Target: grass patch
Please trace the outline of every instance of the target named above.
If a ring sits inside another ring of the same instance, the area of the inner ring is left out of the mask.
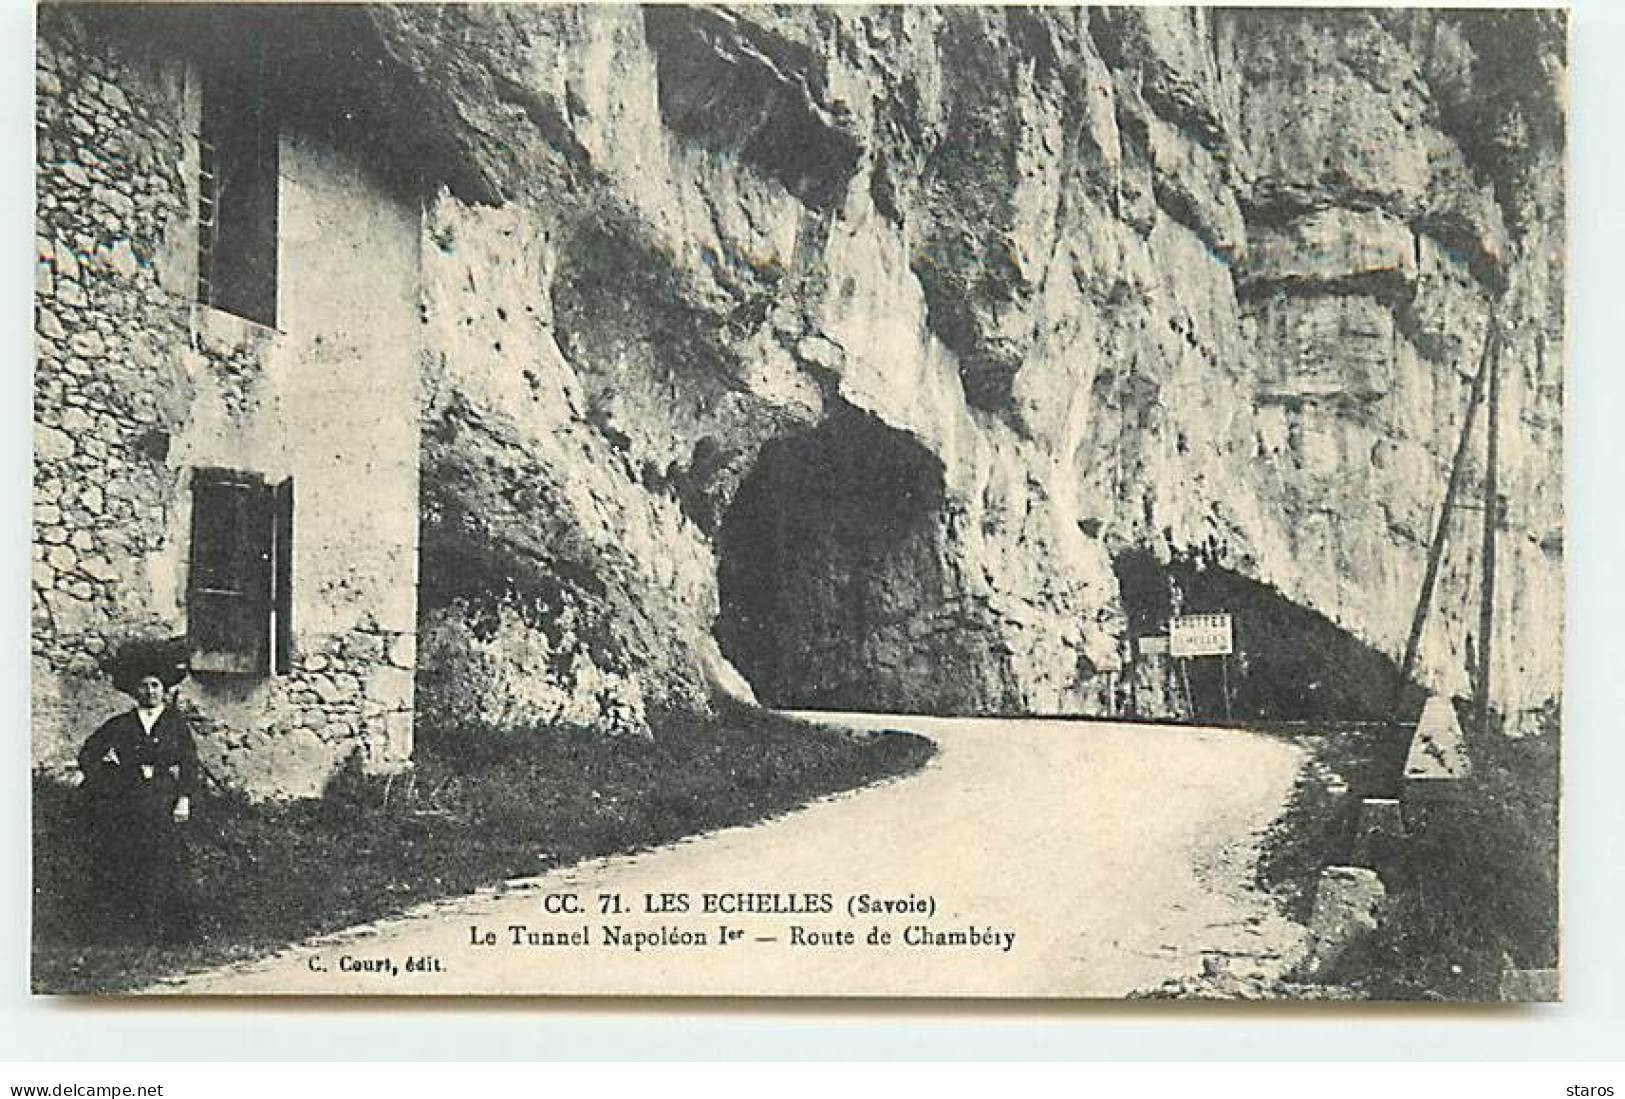
[[[192,864],[197,932],[191,943],[175,946],[104,942],[82,919],[85,872],[75,790],[36,776],[34,790],[34,990],[53,993],[105,993],[135,989],[161,977],[264,954],[303,938],[389,915],[426,899],[453,895],[596,856],[634,851],[720,827],[750,823],[787,811],[812,799],[918,769],[935,752],[929,741],[907,734],[865,736],[821,728],[788,718],[723,702],[715,719],[672,713],[653,718],[651,740],[567,729],[503,732],[479,729],[420,733],[415,772],[390,780],[342,771],[319,800],[257,806],[235,796],[209,798],[194,811]]]
[[[1326,723],[1291,732],[1283,728],[1269,729],[1274,735],[1290,737],[1309,753],[1310,761],[1297,778],[1283,814],[1271,825],[1263,841],[1257,871],[1259,884],[1284,903],[1286,914],[1299,923],[1309,922],[1318,877],[1323,866],[1345,862],[1354,855],[1360,800],[1367,797],[1399,798],[1401,776],[1412,730],[1407,726],[1362,723],[1338,725]],[[1332,785],[1340,780],[1347,790],[1336,794]]]
[[[1352,946],[1317,980],[1350,988],[1371,1000],[1489,1001],[1497,999],[1500,975],[1506,967],[1552,968],[1558,965],[1558,733],[1556,715],[1542,734],[1513,740],[1497,730],[1481,730],[1463,712],[1460,717],[1474,771],[1446,796],[1406,804],[1407,837],[1381,851],[1361,851],[1355,827],[1362,797],[1402,797],[1404,757],[1412,730],[1404,725],[1319,730],[1298,740],[1313,753],[1285,811],[1266,838],[1259,866],[1259,882],[1284,900],[1293,919],[1308,921],[1320,868],[1334,864],[1370,865],[1380,873],[1390,900],[1389,912],[1373,936]],[[1334,773],[1349,785],[1346,794],[1332,794],[1327,785]]]
[[[1348,951],[1331,976],[1361,988],[1371,999],[1402,1000],[1497,1001],[1501,974],[1507,968],[1557,968],[1559,959],[1558,805],[1559,751],[1556,719],[1543,734],[1512,740],[1496,730],[1479,731],[1462,716],[1473,773],[1451,797],[1431,803],[1387,866],[1379,866],[1394,905],[1388,917],[1371,938]]]

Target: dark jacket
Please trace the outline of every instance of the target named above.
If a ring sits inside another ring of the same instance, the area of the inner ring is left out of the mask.
[[[177,797],[194,795],[197,779],[197,754],[189,721],[171,705],[165,707],[148,735],[135,709],[108,720],[85,741],[78,758],[86,793],[96,800],[149,803],[167,814]]]

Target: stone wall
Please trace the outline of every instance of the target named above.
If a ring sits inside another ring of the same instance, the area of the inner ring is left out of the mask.
[[[181,690],[205,735],[202,750],[212,780],[259,794],[314,794],[342,761],[359,750],[374,769],[401,766],[411,757],[416,628],[419,204],[359,161],[295,130],[283,132],[280,151],[279,328],[269,329],[196,303],[199,76],[180,54],[110,33],[94,19],[57,9],[41,15],[38,74],[35,540],[33,587],[33,756],[37,767],[67,769],[79,742],[102,720],[130,704],[108,684],[99,664],[123,640],[185,634],[192,470],[218,466],[294,481],[293,668],[284,676],[195,675]]]
[[[450,731],[480,723],[504,727],[579,724],[617,732],[646,733],[648,705],[703,709],[709,702],[693,641],[707,636],[714,600],[714,562],[676,497],[644,488],[666,465],[630,462],[610,420],[606,432],[593,426],[594,417],[614,415],[573,371],[558,344],[553,300],[543,281],[555,256],[547,212],[469,207],[445,196],[427,212],[422,290],[426,379],[422,501],[421,710],[425,724]],[[604,335],[625,347],[637,340],[639,318],[632,314]]]

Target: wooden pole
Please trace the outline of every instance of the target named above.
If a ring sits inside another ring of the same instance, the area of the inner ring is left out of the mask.
[[[1498,450],[1499,368],[1498,355],[1489,364],[1488,393],[1486,415],[1486,462],[1484,486],[1481,568],[1481,597],[1479,631],[1479,665],[1476,686],[1476,703],[1481,729],[1487,729],[1491,702],[1490,692],[1493,650],[1496,553],[1498,530],[1501,518],[1498,484]]]
[[[1225,707],[1226,722],[1233,721],[1232,707],[1230,689],[1228,683],[1228,655],[1221,654],[1221,682]]]
[[[1499,332],[1493,315],[1486,335],[1478,371],[1474,379],[1462,429],[1452,463],[1444,500],[1439,512],[1434,534],[1430,547],[1422,584],[1402,661],[1396,691],[1403,692],[1414,668],[1447,537],[1449,521],[1462,478],[1473,425],[1499,337]]]
[[[1190,682],[1188,674],[1189,659],[1185,657],[1180,657],[1180,665],[1187,705],[1188,716],[1194,721],[1196,715]]]

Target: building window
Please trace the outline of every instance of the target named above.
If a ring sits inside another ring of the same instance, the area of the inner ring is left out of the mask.
[[[291,479],[272,486],[257,474],[201,468],[193,473],[191,552],[187,596],[188,634],[192,652],[192,668],[199,672],[240,675],[287,674],[292,654],[292,531],[293,485]]]
[[[200,135],[198,297],[201,302],[269,327],[275,327],[277,304],[278,133],[276,121],[264,89],[262,58],[237,65],[204,73]]]

